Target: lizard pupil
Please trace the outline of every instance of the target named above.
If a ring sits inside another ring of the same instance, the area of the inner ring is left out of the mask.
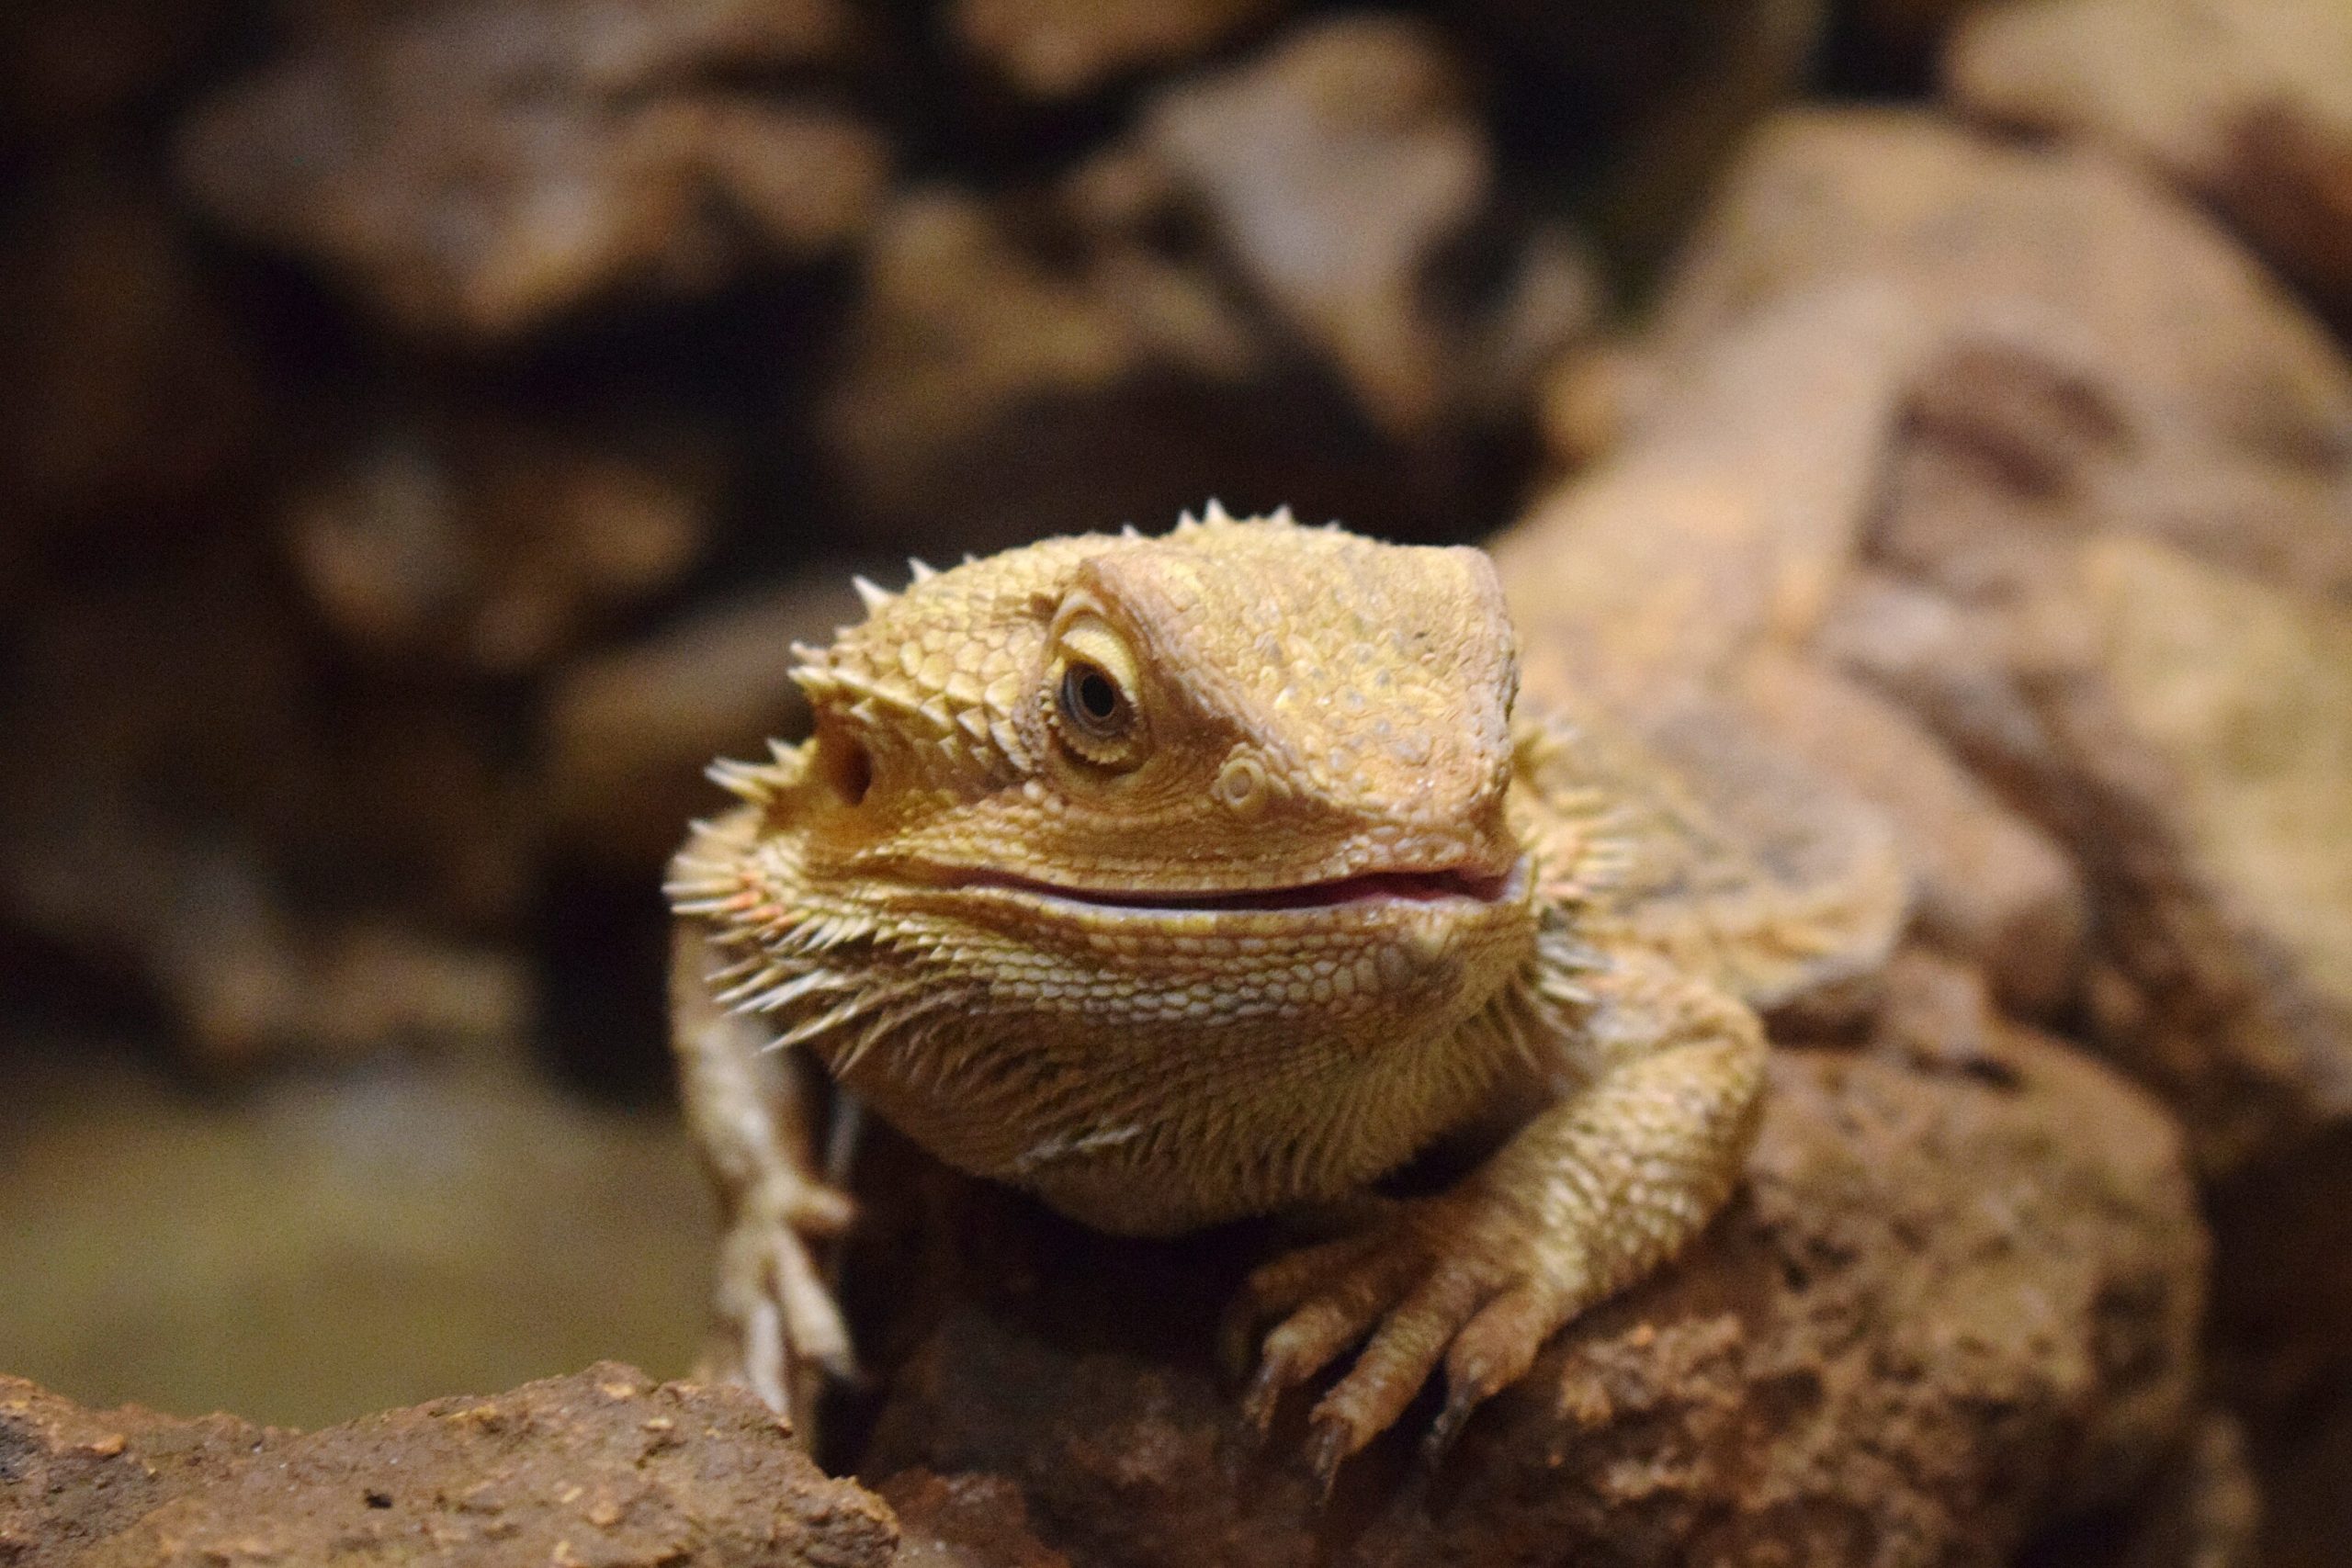
[[[1102,670],[1090,664],[1073,663],[1065,671],[1061,690],[1063,710],[1072,723],[1091,735],[1105,737],[1115,735],[1122,728],[1123,695],[1115,682]]]

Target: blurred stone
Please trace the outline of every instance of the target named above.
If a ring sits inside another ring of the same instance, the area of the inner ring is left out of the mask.
[[[187,503],[257,440],[261,399],[248,355],[173,222],[166,197],[118,167],[68,157],[0,207],[0,305],[12,325],[0,338],[0,377],[13,391],[0,413],[0,600],[18,580],[16,557],[59,526]]]
[[[602,651],[566,665],[548,693],[545,716],[546,784],[558,845],[602,869],[652,886],[692,818],[709,814],[721,798],[702,774],[717,757],[763,757],[769,739],[798,739],[808,727],[808,705],[789,678],[796,642],[824,644],[838,626],[864,615],[851,584],[852,566],[846,561],[810,570],[803,578],[760,594],[700,609],[689,618],[642,641]]]
[[[429,428],[384,428],[289,498],[283,522],[294,566],[320,611],[356,652],[374,662],[437,664],[496,674],[514,674],[549,662],[616,611],[671,586],[698,557],[711,525],[718,468],[705,444],[645,431],[602,438],[495,419],[447,417]]]
[[[2086,137],[2148,162],[2220,207],[2285,272],[2338,311],[2352,310],[2352,6],[2330,0],[2041,0],[1984,7],[1972,14],[1951,39],[1945,68],[1951,94],[1964,109],[2004,125]]]
[[[338,681],[321,671],[251,541],[232,540],[190,560],[162,559],[131,569],[131,581],[40,597],[17,625],[18,662],[2,721],[16,743],[0,761],[0,917],[82,957],[129,992],[155,995],[187,1047],[212,1066],[240,1066],[279,1054],[340,1056],[421,1043],[511,1043],[529,1010],[528,983],[514,961],[481,939],[517,912],[536,844],[513,771],[497,762],[493,728],[447,693],[432,699]]]
[[[1493,546],[1527,657],[1531,694],[1561,678],[1634,716],[1668,708],[1685,690],[1733,700],[1756,716],[1781,745],[1868,801],[1898,826],[1897,841],[1917,879],[1919,918],[1934,939],[1984,964],[2000,996],[2027,1013],[2052,1014],[2075,995],[2086,919],[2079,878],[2054,843],[1973,779],[1912,716],[1818,667],[1811,645],[1860,558],[1886,453],[1896,440],[1908,387],[1928,357],[1938,332],[1900,288],[1867,283],[1798,291],[1732,323],[1720,337],[1645,368],[1655,380],[1609,456],[1544,498]]]
[[[1134,130],[1048,189],[993,198],[934,186],[905,192],[876,228],[842,366],[818,411],[821,438],[867,534],[922,548],[984,548],[1124,523],[1161,527],[1214,494],[1240,512],[1284,505],[1376,534],[1428,537],[1508,500],[1510,443],[1526,423],[1537,374],[1592,321],[1599,292],[1581,256],[1556,230],[1513,224],[1497,186],[1494,150],[1458,66],[1436,32],[1410,19],[1356,17],[1310,26],[1236,65],[1172,83],[1146,102]]]
[[[956,0],[949,22],[959,43],[1026,96],[1048,101],[1081,97],[1142,69],[1170,64],[1196,56],[1285,8],[1290,0]]]
[[[0,11],[0,149],[18,135],[38,141],[74,131],[137,107],[214,42],[233,13],[232,0],[17,0]]]
[[[1537,227],[1515,233],[1498,209],[1496,152],[1462,68],[1436,28],[1401,17],[1357,16],[1302,27],[1248,62],[1168,87],[1148,106],[1127,152],[1139,165],[1098,169],[1081,189],[1108,220],[1142,228],[1197,214],[1226,265],[1332,367],[1374,425],[1400,440],[1423,439],[1441,427],[1501,417],[1523,405],[1537,370],[1595,320],[1600,299],[1589,263],[1564,231]]]
[[[2337,486],[2352,452],[2352,373],[2325,331],[2214,222],[2110,155],[2077,147],[2038,149],[1992,141],[1924,116],[1883,109],[1807,109],[1772,121],[1742,157],[1660,303],[1654,350],[1668,362],[1692,355],[1735,321],[1787,298],[1864,276],[1899,285],[1923,325],[1964,323],[1977,335],[2024,343],[2042,363],[2085,367],[2155,466],[2149,483],[2194,481],[2195,496],[2234,495],[2236,512],[2289,511],[2312,489]],[[2297,528],[2312,545],[2325,530]]]
[[[2133,1506],[2119,1516],[2090,1521],[2042,1541],[2018,1559],[2020,1568],[2083,1564],[2092,1568],[2278,1568],[2260,1538],[2266,1513],[2261,1488],[2250,1466],[2244,1430],[2235,1417],[2217,1410],[2200,1416]]]
[[[209,215],[241,236],[309,258],[401,326],[435,338],[499,341],[614,296],[704,293],[760,263],[802,260],[840,247],[864,231],[885,182],[886,149],[876,132],[811,97],[755,94],[718,84],[802,68],[839,52],[852,23],[836,0],[704,0],[650,6],[608,0],[503,0],[470,6],[445,2],[321,33],[262,74],[213,96],[183,126],[178,159],[185,182]]]
[[[794,1443],[788,1427],[741,1390],[656,1383],[633,1369],[608,1362],[491,1397],[458,1396],[304,1434],[249,1427],[220,1416],[180,1424],[138,1410],[88,1412],[19,1380],[0,1379],[0,1433],[15,1463],[40,1480],[0,1494],[0,1540],[27,1568],[70,1562],[105,1568],[250,1560],[320,1562],[353,1556],[426,1557],[449,1565],[572,1562],[638,1568],[692,1561],[715,1564],[880,1568],[895,1560],[898,1529],[887,1506],[852,1483],[826,1479]]]
[[[2150,539],[2111,535],[2049,541],[2030,571],[2012,567],[2006,594],[1972,604],[1952,596],[1951,584],[1875,591],[1852,602],[1826,638],[1840,659],[1918,710],[2009,797],[2069,845],[2090,884],[2099,967],[2090,990],[2093,1026],[2105,1050],[2162,1092],[2191,1125],[2205,1167],[2224,1171],[2352,1114],[2352,611],[2225,570]],[[1961,558],[1951,574],[1964,582],[1980,576]]]
[[[1408,1452],[1426,1406],[1342,1471],[1336,1497],[1320,1506],[1299,1450],[1303,1422],[1291,1411],[1256,1461],[1231,1394],[1205,1369],[1215,1295],[1249,1258],[1202,1267],[1211,1245],[1125,1244],[1049,1225],[1020,1288],[959,1309],[897,1378],[863,1472],[982,1470],[1017,1481],[1044,1539],[1080,1560],[1136,1564],[1468,1563],[1529,1562],[1999,1562],[2055,1519],[2131,1497],[2179,1442],[2195,1399],[2204,1245],[2177,1134],[2158,1110],[2109,1073],[2062,1047],[1984,1016],[1973,1025],[1997,1038],[2002,1072],[1927,1072],[1886,1057],[1780,1051],[1744,1195],[1684,1259],[1566,1329],[1524,1380],[1482,1410],[1432,1477]]]
[[[916,1469],[895,1475],[878,1489],[897,1516],[900,1532],[897,1568],[1070,1568],[1069,1558],[1042,1545],[1031,1531],[1020,1489],[1002,1477],[977,1474],[939,1476]]]
[[[1266,510],[1290,500],[1310,513],[1318,507],[1374,531],[1406,521],[1399,455],[1372,436],[1312,369],[1282,360],[1265,330],[1198,265],[1078,228],[1059,208],[927,187],[899,197],[876,228],[842,369],[818,409],[818,430],[865,535],[915,549],[988,548],[1132,522],[1162,525],[1204,502],[1205,484],[1240,511]]]

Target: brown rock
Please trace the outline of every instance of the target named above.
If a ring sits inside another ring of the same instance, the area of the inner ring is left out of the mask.
[[[876,227],[842,365],[818,413],[821,439],[869,534],[917,547],[986,547],[1129,522],[1160,527],[1216,494],[1240,512],[1295,508],[1379,534],[1427,536],[1501,501],[1498,461],[1544,361],[1589,323],[1599,291],[1562,235],[1506,221],[1491,144],[1459,67],[1434,30],[1408,19],[1353,17],[1305,28],[1236,65],[1174,83],[1148,100],[1134,130],[1046,191],[990,198],[938,187],[905,192]]]
[[[356,654],[376,662],[435,664],[504,676],[548,662],[617,610],[672,585],[698,556],[710,528],[716,467],[691,439],[594,436],[476,417],[376,432],[370,443],[299,489],[287,504],[283,522],[288,552],[314,604]]]
[[[2222,570],[2151,539],[2106,536],[2049,543],[2010,597],[1970,606],[1928,589],[1876,589],[1855,600],[1828,639],[1847,662],[1920,710],[2018,804],[2069,845],[2088,879],[2099,960],[2090,997],[2100,1043],[2182,1110],[2208,1168],[2225,1169],[2352,1112],[2352,612]]]
[[[1609,457],[1545,498],[1493,545],[1528,659],[1527,689],[1539,699],[1558,682],[1595,693],[1636,719],[1671,706],[1684,690],[1740,701],[1790,750],[1888,815],[1917,880],[1920,916],[1932,937],[1987,964],[2004,998],[2030,1012],[2050,1013],[2073,994],[2081,963],[2084,904],[2075,874],[2053,843],[1974,781],[1911,717],[1816,667],[1807,649],[1862,552],[1883,464],[1896,439],[1906,390],[1938,338],[1899,288],[1859,285],[1797,293],[1741,321],[1704,350],[1653,368],[1658,383]]]
[[[21,0],[0,14],[0,145],[19,135],[40,139],[72,131],[141,104],[217,39],[233,11],[229,0]]]
[[[878,1489],[897,1516],[901,1536],[897,1568],[1069,1568],[1069,1559],[1043,1546],[1030,1531],[1024,1502],[1018,1488],[1001,1477],[977,1474],[941,1476],[916,1469],[895,1475]]]
[[[1496,229],[1496,153],[1461,68],[1436,29],[1402,17],[1354,16],[1303,27],[1246,62],[1170,87],[1148,107],[1128,154],[1142,165],[1118,177],[1164,186],[1148,200],[1129,190],[1127,221],[1150,221],[1142,208],[1188,208],[1204,220],[1226,262],[1332,366],[1372,422],[1393,435],[1411,440],[1469,416],[1493,416],[1523,399],[1536,369],[1592,322],[1600,298],[1587,264],[1563,231],[1540,231],[1516,237]],[[1499,265],[1505,280],[1462,298],[1456,276],[1481,263]]]
[[[1952,39],[1946,59],[1946,81],[1961,107],[1998,123],[2083,136],[2146,161],[2220,207],[2285,271],[2338,310],[2352,308],[2352,9],[2330,0],[2062,0],[1986,6],[1972,14]]]
[[[1026,96],[1049,101],[1083,96],[1136,71],[1192,58],[1283,9],[1288,0],[958,0],[949,22],[959,43]]]
[[[1295,1412],[1254,1465],[1229,1393],[1203,1368],[1216,1294],[1247,1259],[1046,1229],[1030,1295],[959,1311],[899,1377],[865,1468],[984,1469],[1018,1481],[1046,1540],[1090,1562],[1260,1564],[1555,1562],[1997,1562],[2058,1517],[2128,1495],[2176,1446],[2193,1400],[2204,1247],[2178,1136],[2158,1110],[2105,1071],[2064,1048],[1979,1014],[1990,1056],[1931,1073],[1895,1055],[1781,1052],[1745,1194],[1685,1260],[1569,1328],[1519,1385],[1480,1414],[1434,1479],[1410,1472],[1406,1438],[1389,1438],[1352,1463],[1329,1509],[1318,1508],[1298,1452]]]
[[[1661,305],[1657,351],[1669,361],[1693,354],[1733,322],[1791,296],[1866,276],[1905,288],[1915,317],[1967,325],[1977,335],[2024,341],[2049,362],[2088,367],[2128,426],[2169,452],[2167,472],[2182,477],[2203,466],[2218,476],[2248,467],[2326,473],[2352,453],[2352,376],[2328,336],[2220,226],[2110,155],[2083,148],[2034,149],[1994,142],[1923,116],[1887,110],[1793,111],[1770,123],[1738,163]]]
[[[714,757],[763,757],[768,739],[797,738],[808,728],[808,705],[790,680],[795,643],[824,644],[838,625],[861,616],[849,562],[837,562],[768,592],[708,608],[648,639],[603,651],[567,665],[548,693],[545,719],[547,786],[558,845],[598,866],[651,886],[691,818],[709,813],[719,797],[702,775]]]
[[[177,1424],[138,1411],[87,1413],[19,1382],[0,1381],[0,1448],[46,1483],[0,1492],[0,1541],[18,1544],[12,1562],[132,1566],[256,1560],[307,1562],[378,1555],[455,1563],[594,1562],[622,1568],[660,1563],[882,1565],[893,1561],[897,1534],[888,1507],[853,1483],[823,1478],[773,1416],[741,1391],[654,1382],[630,1368],[606,1363],[490,1398],[455,1397],[303,1435],[247,1427],[223,1417]]]
[[[411,330],[444,339],[503,339],[619,292],[688,293],[713,288],[754,262],[806,258],[838,247],[864,230],[884,183],[885,150],[875,131],[817,101],[706,86],[712,79],[804,67],[841,49],[851,22],[835,0],[729,0],[648,6],[597,0],[503,0],[490,6],[439,4],[392,11],[369,23],[323,29],[299,53],[206,103],[183,129],[182,176],[207,212],[237,233],[316,261],[377,310]]]
[[[342,1056],[417,1043],[507,1041],[527,1010],[529,987],[516,961],[481,944],[481,931],[516,915],[535,840],[513,773],[497,759],[494,727],[450,699],[326,682],[312,664],[295,614],[274,592],[261,551],[240,539],[197,561],[159,562],[139,580],[96,591],[46,595],[17,624],[19,660],[4,716],[16,745],[0,761],[0,913],[83,958],[127,990],[150,987],[198,1055],[221,1066],[280,1052]]]
[[[842,368],[818,412],[820,434],[867,535],[921,549],[996,547],[1048,535],[1165,520],[1203,503],[1204,475],[1214,474],[1224,500],[1249,510],[1316,495],[1364,502],[1349,518],[1372,528],[1398,519],[1398,457],[1351,423],[1349,412],[1303,367],[1281,363],[1268,334],[1201,266],[1078,224],[1063,205],[1001,202],[935,187],[908,191],[877,223]]]
[[[0,307],[13,324],[0,338],[0,376],[16,391],[0,412],[0,600],[22,582],[17,558],[58,526],[186,506],[256,441],[261,400],[248,356],[173,221],[166,196],[124,172],[90,160],[60,160],[50,177],[17,193],[0,232]]]

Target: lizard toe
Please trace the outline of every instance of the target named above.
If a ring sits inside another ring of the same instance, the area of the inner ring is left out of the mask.
[[[1467,1269],[1440,1269],[1425,1278],[1379,1325],[1352,1367],[1319,1401],[1313,1415],[1319,1430],[1327,1424],[1346,1433],[1345,1454],[1352,1454],[1395,1423],[1429,1379],[1461,1327],[1476,1313],[1490,1289],[1482,1276]]]

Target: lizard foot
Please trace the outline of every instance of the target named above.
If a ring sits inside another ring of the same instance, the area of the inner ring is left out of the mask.
[[[809,1239],[840,1235],[854,1216],[850,1199],[830,1188],[798,1181],[752,1190],[730,1219],[719,1249],[713,1341],[696,1374],[747,1386],[773,1408],[804,1427],[820,1377],[854,1378],[856,1371],[849,1336],[831,1292],[810,1255]]]
[[[1582,1248],[1536,1217],[1487,1194],[1473,1191],[1396,1202],[1363,1234],[1302,1249],[1265,1264],[1250,1277],[1228,1321],[1228,1348],[1271,1318],[1282,1320],[1264,1338],[1256,1372],[1242,1401],[1244,1416],[1262,1436],[1284,1393],[1313,1378],[1360,1339],[1365,1343],[1354,1364],[1313,1406],[1308,1454],[1327,1492],[1340,1464],[1392,1425],[1442,1361],[1449,1395],[1423,1446],[1434,1463],[1479,1403],[1521,1378],[1545,1340],[1592,1299]]]

